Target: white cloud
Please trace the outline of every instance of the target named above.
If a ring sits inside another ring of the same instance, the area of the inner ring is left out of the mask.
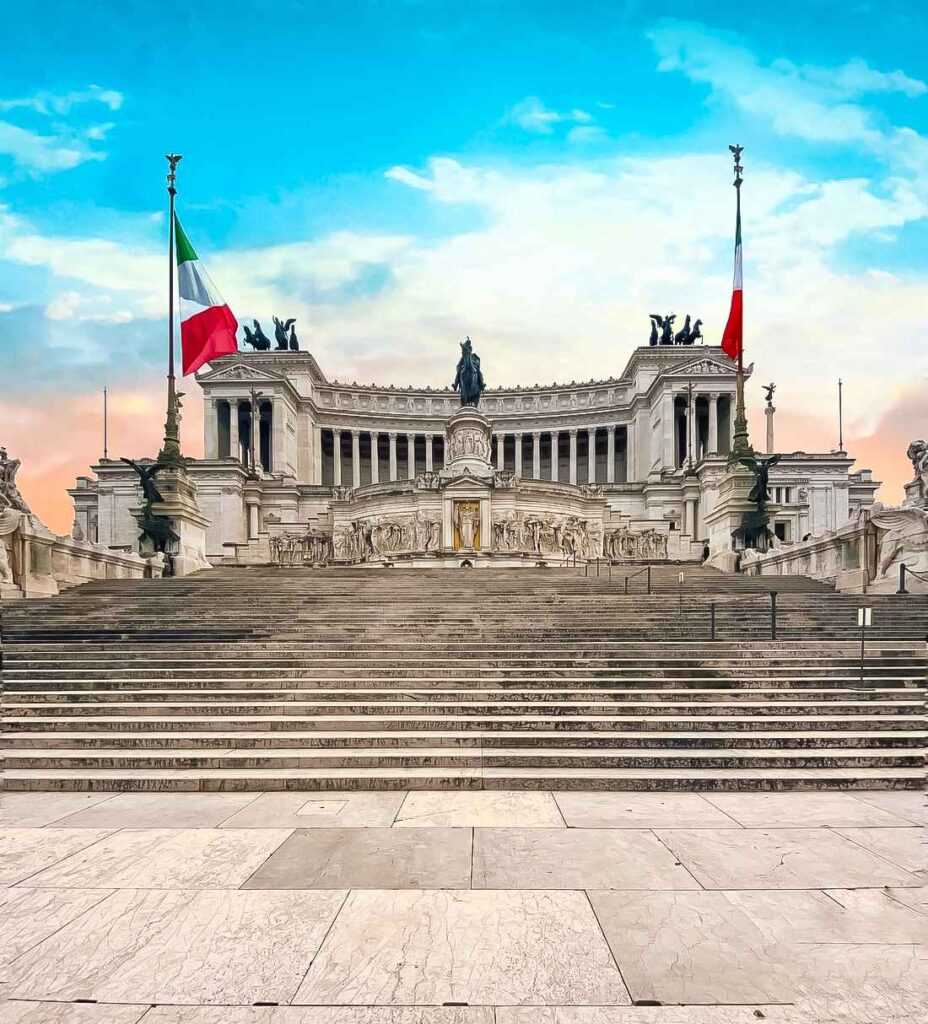
[[[0,121],[0,155],[8,155],[19,166],[35,172],[52,172],[70,169],[88,160],[103,160],[105,155],[93,151],[79,141],[59,136],[44,136],[21,128],[4,121]]]
[[[507,121],[517,125],[527,132],[539,134],[552,134],[555,125],[562,123],[579,124],[591,124],[594,119],[590,113],[581,109],[576,109],[566,112],[560,112],[546,107],[538,97],[531,96],[524,99],[511,108],[506,117]]]
[[[868,108],[848,101],[873,93],[898,92],[914,98],[928,92],[928,85],[899,71],[880,72],[858,59],[834,68],[795,64],[782,58],[764,66],[749,49],[729,39],[723,39],[700,24],[665,20],[648,34],[659,56],[658,71],[681,72],[691,79],[708,85],[716,96],[722,98],[749,114],[767,120],[776,133],[815,142],[861,144],[871,150],[884,151],[895,143],[895,132],[886,133]]]
[[[120,92],[91,84],[87,89],[72,91],[62,95],[45,92],[40,92],[28,97],[0,101],[0,111],[24,109],[45,115],[55,114],[62,115],[68,114],[74,106],[90,103],[99,103],[114,111],[119,109],[122,105],[124,97]]]
[[[57,294],[45,307],[45,315],[49,320],[109,323],[127,323],[135,319],[128,310],[116,310],[109,308],[112,301],[109,296],[89,296],[76,291],[68,291]]]
[[[567,142],[576,144],[591,143],[605,141],[608,137],[607,132],[600,126],[596,125],[579,125],[572,128],[567,135]]]

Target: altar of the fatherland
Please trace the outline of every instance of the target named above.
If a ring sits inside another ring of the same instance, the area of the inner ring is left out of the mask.
[[[560,564],[566,560],[605,558],[614,561],[704,560],[732,569],[730,523],[716,515],[731,448],[735,410],[735,366],[716,346],[647,346],[633,350],[620,374],[586,382],[486,388],[476,408],[462,418],[460,396],[449,388],[364,386],[330,380],[309,351],[241,352],[216,361],[196,377],[205,405],[204,458],[190,464],[200,511],[207,521],[204,557],[210,565],[262,563],[425,566]],[[770,474],[770,532],[786,544],[841,527],[871,507],[878,483],[845,452],[786,452]],[[110,548],[136,548],[138,494],[136,473],[120,461],[101,459],[71,492],[81,534]],[[493,348],[483,345],[484,367],[488,377]]]

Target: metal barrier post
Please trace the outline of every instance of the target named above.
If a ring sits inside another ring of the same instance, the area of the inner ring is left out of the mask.
[[[904,562],[900,565],[899,578],[899,589],[897,590],[897,594],[907,594],[908,592],[906,588],[906,576],[907,568]]]
[[[776,599],[777,595],[775,591],[770,591],[771,607],[771,639],[777,640],[777,610]]]
[[[716,633],[716,607],[715,603],[710,603],[710,640],[714,641]]]
[[[626,596],[628,593],[628,581],[629,577],[627,575],[624,579],[624,592]]]
[[[648,565],[647,570],[647,592],[650,596],[651,592],[651,567],[652,566]]]

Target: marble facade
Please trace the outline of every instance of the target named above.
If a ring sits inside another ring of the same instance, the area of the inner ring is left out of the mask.
[[[460,412],[459,397],[449,389],[379,387],[329,381],[310,352],[249,352],[221,358],[197,376],[205,404],[204,458],[190,466],[206,528],[206,557],[211,564],[420,562],[458,564],[468,551],[482,564],[597,557],[626,561],[700,559],[709,536],[707,525],[726,473],[734,420],[735,370],[717,347],[635,348],[620,377],[572,384],[487,389],[478,414],[485,423],[449,435],[448,424]],[[871,504],[877,486],[867,470],[851,473],[853,460],[842,453],[814,454],[787,453],[771,474],[775,505],[774,526],[783,541],[839,527]],[[70,491],[84,533],[115,549],[131,546],[137,529],[127,510],[139,502],[134,478],[123,464],[103,460]]]

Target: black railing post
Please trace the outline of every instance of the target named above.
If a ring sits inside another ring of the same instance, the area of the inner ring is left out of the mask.
[[[600,561],[597,557],[596,562],[596,575],[598,579],[600,575]]]
[[[710,604],[710,640],[714,641],[716,633],[716,606],[714,602]]]
[[[629,578],[626,574],[626,576],[624,579],[624,592],[626,596],[628,593],[628,582]]]
[[[777,606],[776,601],[777,595],[775,591],[771,591],[770,594],[771,604],[770,608],[771,616],[771,639],[776,640],[777,638]]]
[[[906,576],[907,568],[904,562],[900,565],[899,578],[899,589],[897,590],[897,594],[907,594],[908,592],[906,588]]]
[[[651,567],[652,566],[648,565],[647,570],[647,592],[649,596],[652,592],[651,585]]]

